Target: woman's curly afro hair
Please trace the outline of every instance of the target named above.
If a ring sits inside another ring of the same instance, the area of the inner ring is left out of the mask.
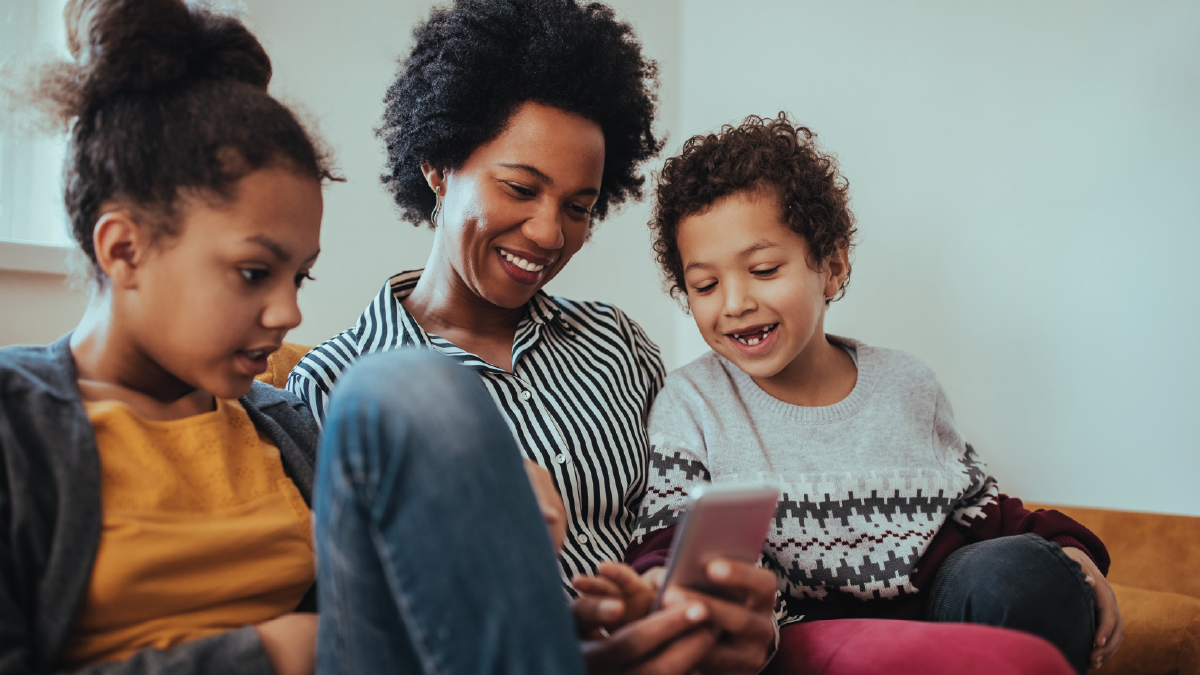
[[[384,119],[377,133],[386,143],[388,172],[381,178],[407,221],[416,225],[427,221],[436,200],[422,173],[422,164],[451,171],[462,166],[475,149],[498,136],[521,103],[534,101],[588,118],[601,126],[607,148],[600,192],[593,209],[593,222],[604,218],[610,208],[630,199],[641,199],[644,180],[636,171],[641,163],[657,154],[662,145],[651,129],[656,106],[657,64],[645,58],[630,24],[617,21],[612,9],[600,3],[581,4],[573,0],[457,0],[451,7],[435,10],[429,20],[414,29],[415,45],[386,94]]]
[[[817,270],[840,248],[852,249],[856,232],[854,217],[848,206],[848,183],[839,173],[836,158],[817,149],[814,133],[806,127],[794,125],[783,111],[774,119],[748,116],[740,126],[724,125],[719,134],[697,135],[686,141],[680,154],[665,161],[655,189],[655,205],[650,225],[654,235],[654,249],[671,295],[686,297],[683,265],[677,241],[678,226],[686,217],[704,212],[720,199],[742,191],[771,190],[779,196],[781,221],[807,241]],[[840,294],[835,299],[840,299],[850,278],[848,274]]]

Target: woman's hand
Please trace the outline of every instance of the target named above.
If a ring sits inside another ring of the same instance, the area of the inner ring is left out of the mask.
[[[312,675],[315,670],[315,657],[317,626],[317,615],[309,613],[290,613],[255,626],[263,647],[276,675]]]
[[[705,603],[681,601],[672,606],[630,623],[608,636],[583,642],[583,655],[590,675],[682,675],[694,672],[701,659],[711,651],[716,642],[716,633],[704,624],[709,617]],[[587,614],[596,607],[586,603],[582,605],[577,601],[574,606],[581,630],[587,625],[597,625],[601,618]],[[622,609],[617,607],[613,614],[619,619]]]
[[[746,598],[742,603],[731,602],[676,587],[668,589],[664,597],[664,607],[671,608],[676,602],[702,601],[706,606],[710,617],[708,623],[720,632],[720,639],[698,665],[700,671],[707,673],[756,673],[765,665],[775,634],[774,612],[777,586],[776,575],[769,570],[747,563],[718,559],[708,564],[707,573],[711,581],[744,594]]]
[[[1080,564],[1088,582],[1093,588],[1096,604],[1098,623],[1093,649],[1090,656],[1090,668],[1097,669],[1117,651],[1123,639],[1124,633],[1123,621],[1113,591],[1105,578],[1088,555],[1080,549],[1073,547],[1063,547],[1063,552]]]
[[[554,486],[552,478],[547,470],[529,459],[525,458],[524,465],[536,498],[548,528],[556,555],[560,553],[565,539],[567,523],[564,502]]]
[[[580,605],[576,619],[586,617],[586,621],[577,621],[583,638],[595,638],[601,636],[600,629],[611,632],[647,615],[653,604],[658,586],[647,581],[628,565],[616,562],[603,562],[598,568],[596,576],[575,578],[572,585],[581,594],[576,604]],[[662,571],[661,567],[650,571]]]

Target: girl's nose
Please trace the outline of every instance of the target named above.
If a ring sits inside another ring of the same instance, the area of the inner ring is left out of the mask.
[[[289,286],[272,295],[262,314],[262,323],[264,327],[273,330],[281,330],[288,331],[300,325],[302,318],[301,310],[298,305],[298,289]]]

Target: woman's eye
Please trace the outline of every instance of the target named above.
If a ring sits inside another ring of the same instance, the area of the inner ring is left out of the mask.
[[[771,276],[778,270],[778,266],[772,268],[763,270],[753,270],[752,274],[760,278],[767,278]]]
[[[295,276],[294,281],[296,287],[300,288],[305,280],[315,281],[315,278],[311,276],[310,272],[305,271],[300,273]]]
[[[518,184],[512,183],[506,183],[514,192],[523,197],[532,197],[536,195],[534,191]]]
[[[269,271],[261,268],[240,268],[239,272],[246,282],[253,284],[262,280],[269,276]]]

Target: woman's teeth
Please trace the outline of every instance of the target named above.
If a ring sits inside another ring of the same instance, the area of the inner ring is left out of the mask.
[[[748,346],[753,346],[758,344],[764,340],[779,324],[774,324],[763,329],[752,333],[739,334],[737,333],[731,334],[735,339]]]
[[[546,265],[539,265],[513,255],[505,251],[500,250],[501,255],[512,264],[524,270],[532,272],[537,272],[543,270]]]

